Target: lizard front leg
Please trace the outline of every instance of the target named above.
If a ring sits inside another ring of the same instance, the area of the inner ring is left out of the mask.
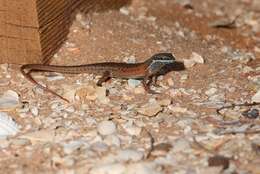
[[[152,78],[154,77],[150,76],[145,76],[142,82],[145,90],[149,93],[154,94],[158,94],[158,93],[151,89],[150,88],[151,82],[152,84]]]
[[[156,75],[154,75],[152,79],[152,83],[151,84],[156,87],[161,87],[161,86],[157,84],[158,76]]]
[[[163,64],[154,64],[150,65],[147,69],[146,74],[143,81],[143,85],[145,89],[148,93],[157,94],[158,94],[158,93],[150,89],[150,85],[153,84],[155,86],[159,86],[155,83],[157,82],[157,78],[159,73],[165,65]]]

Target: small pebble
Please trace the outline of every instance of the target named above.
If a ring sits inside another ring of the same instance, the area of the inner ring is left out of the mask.
[[[76,96],[76,92],[78,91],[79,86],[77,85],[63,85],[64,92],[63,96],[70,101],[74,101],[74,100],[79,98],[79,96]]]
[[[197,53],[196,52],[192,52],[190,59],[194,61],[195,63],[204,64],[204,62],[205,62],[203,57]]]
[[[116,125],[111,121],[103,121],[99,123],[98,122],[97,129],[100,134],[105,136],[106,135],[110,135],[115,133],[116,131]]]
[[[107,146],[108,145],[102,142],[97,142],[92,144],[91,145],[91,150],[98,152],[106,152],[107,151],[109,147]]]
[[[144,94],[145,93],[145,89],[144,88],[140,86],[141,87],[138,87],[134,88],[134,93],[137,94]]]
[[[186,68],[190,68],[194,66],[196,63],[194,60],[188,59],[184,59],[184,64]]]
[[[74,151],[78,149],[83,145],[82,141],[71,141],[71,142],[64,144],[63,145],[63,149],[65,154],[70,154],[74,152]]]
[[[8,136],[14,135],[18,133],[19,129],[19,127],[17,123],[13,120],[11,116],[10,117],[7,113],[3,112],[0,112],[0,139],[4,139]]]
[[[205,63],[203,62],[205,62],[203,57],[197,53],[196,52],[192,52],[192,53],[189,59],[184,59],[184,63],[185,67],[189,68],[193,67],[196,63],[203,64]]]
[[[9,146],[11,143],[12,142],[6,139],[0,139],[0,149],[6,148],[9,147]]]
[[[32,114],[35,116],[38,116],[39,112],[39,111],[37,107],[31,107],[31,109],[30,109]]]
[[[128,165],[126,170],[125,173],[126,174],[138,174],[136,173],[141,174],[161,174],[161,172],[158,172],[156,169],[156,165],[155,165],[152,163],[140,162],[142,163],[133,163]]]
[[[81,88],[77,89],[75,95],[78,96],[81,101],[88,100],[96,100],[97,98],[96,91],[94,87],[89,85],[90,86],[85,86]],[[100,94],[101,96],[101,93]]]
[[[184,81],[188,79],[188,74],[185,74],[181,75],[181,79],[180,77],[181,81]]]
[[[173,143],[174,146],[173,149],[174,152],[185,152],[185,150],[187,150],[191,149],[190,146],[190,145],[189,141],[183,138],[180,138],[178,139],[174,142]]]
[[[115,158],[116,156],[116,160],[121,161],[119,162],[126,161],[124,162],[129,161],[138,161],[142,159],[144,154],[143,153],[136,150],[128,149],[124,149],[126,150],[121,150],[117,151]]]
[[[18,146],[22,146],[29,145],[30,144],[30,140],[22,138],[16,138],[12,140],[11,143],[13,145]]]
[[[111,101],[110,100],[106,95],[107,95],[107,91],[105,87],[96,87],[96,92],[97,98],[99,101],[100,102],[103,104],[107,104]]]
[[[10,79],[9,79],[3,78],[5,79],[0,79],[0,87],[3,86],[8,86],[10,83]]]
[[[9,90],[5,92],[4,92],[2,96],[0,98],[0,109],[3,110],[9,110],[17,107],[19,103],[19,96],[15,91]]]
[[[134,125],[132,121],[128,121],[128,122],[122,125],[125,130],[128,134],[134,136],[132,135],[136,136],[139,136],[142,130],[142,128],[138,127],[135,125]]]
[[[47,80],[50,81],[62,80],[66,78],[62,75],[64,74],[57,73],[54,73],[50,74],[48,77],[47,75]]]
[[[223,104],[225,101],[225,96],[222,92],[221,94],[215,94],[211,96],[210,96],[208,100],[212,102],[212,103],[219,104]]]
[[[134,88],[140,85],[141,83],[141,81],[140,80],[130,79],[128,81],[128,85],[132,88]]]
[[[126,169],[125,165],[120,163],[110,163],[106,164],[98,164],[94,167],[91,169],[89,173],[92,174],[124,174]]]
[[[68,107],[64,110],[70,113],[74,113],[75,111],[75,110],[74,106],[70,106]]]
[[[20,138],[29,139],[32,143],[33,144],[39,142],[54,142],[55,136],[55,132],[53,130],[43,129],[42,130],[31,132],[24,134],[18,137]]]
[[[120,11],[119,9],[120,13],[121,13],[125,15],[129,15],[130,12],[129,12],[128,8],[124,7],[122,7],[121,9],[120,7]]]
[[[162,106],[167,106],[171,104],[171,100],[169,99],[161,99],[163,100],[159,100],[158,103]]]
[[[58,165],[56,166],[61,165],[63,165],[69,167],[71,167],[75,162],[76,161],[72,158],[68,156],[63,158],[58,155],[56,155],[51,158],[51,159],[53,163],[53,165]]]
[[[132,55],[128,57],[125,57],[123,60],[123,61],[130,64],[131,63],[136,63],[136,57]]]
[[[171,144],[167,143],[161,143],[156,145],[155,145],[152,152],[151,151],[151,155],[156,156],[163,156],[167,155],[167,153],[171,150],[173,146]]]
[[[204,93],[208,96],[211,96],[215,94],[217,91],[217,89],[215,88],[211,88],[209,89]]]
[[[151,117],[155,116],[164,109],[157,103],[149,103],[143,106],[137,110],[138,112],[139,113],[143,115]]]
[[[167,107],[172,111],[176,113],[187,113],[188,111],[188,109],[183,107],[170,105],[170,106]]]
[[[112,146],[113,145],[119,147],[120,147],[121,142],[120,141],[119,137],[117,135],[111,134],[113,135],[107,135],[104,140],[104,141],[108,146]]]
[[[258,92],[253,96],[251,100],[253,101],[251,102],[260,102],[260,90],[258,90]]]

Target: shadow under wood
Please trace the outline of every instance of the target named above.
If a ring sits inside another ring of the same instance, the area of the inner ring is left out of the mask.
[[[94,12],[97,11],[101,12],[109,10],[117,10],[124,6],[127,6],[131,4],[132,0],[86,0],[82,2],[77,9],[78,10],[86,14],[90,12]]]
[[[92,12],[104,12],[110,10],[119,10],[121,7],[130,5],[133,0],[68,0],[63,2],[56,0],[51,0],[57,4],[56,8],[60,10],[55,11],[54,15],[47,18],[45,16],[40,24],[41,42],[43,55],[42,64],[49,64],[54,54],[59,50],[63,43],[67,38],[70,28],[78,11],[86,15]],[[39,11],[43,11],[40,8]],[[58,14],[59,15],[55,15],[55,13]],[[48,10],[46,13],[47,14]]]
[[[70,24],[71,24],[73,20],[74,20],[77,13],[80,12],[84,14],[85,15],[87,15],[93,12],[104,12],[110,10],[118,10],[122,7],[130,5],[132,2],[132,0],[71,0],[71,7],[70,12],[71,10],[71,14],[70,19],[71,17]]]

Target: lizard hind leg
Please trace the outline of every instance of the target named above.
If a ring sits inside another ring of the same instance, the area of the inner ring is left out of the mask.
[[[111,75],[109,71],[105,71],[100,79],[98,80],[97,85],[98,86],[102,86],[102,83],[105,82],[111,78]]]

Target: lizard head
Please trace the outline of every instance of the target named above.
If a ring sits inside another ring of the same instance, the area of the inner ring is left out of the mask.
[[[165,64],[174,63],[175,61],[175,57],[170,53],[159,53],[154,55],[149,59],[151,60],[151,64],[154,63],[160,64],[164,64],[165,66]]]
[[[174,70],[178,71],[186,69],[185,68],[183,62],[176,61],[174,56],[170,53],[159,53],[154,55],[149,59],[147,60],[149,65],[148,69],[150,73],[154,74],[155,73],[163,74],[166,72],[168,72]]]

